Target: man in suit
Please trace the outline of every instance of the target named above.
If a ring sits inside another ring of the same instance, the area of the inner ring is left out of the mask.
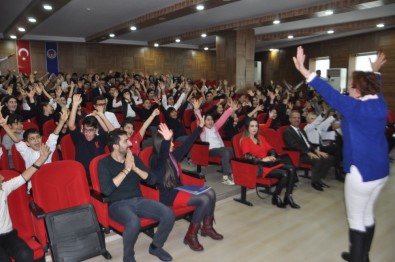
[[[285,130],[283,135],[285,143],[289,148],[300,151],[300,162],[310,164],[313,166],[311,171],[312,173],[312,182],[311,184],[313,188],[319,191],[323,191],[324,187],[328,188],[329,186],[322,182],[322,178],[324,178],[330,168],[334,163],[334,159],[326,153],[319,150],[319,147],[315,147],[308,141],[307,136],[304,130],[299,128],[301,120],[301,114],[297,111],[292,111],[289,119],[291,124],[289,128]]]

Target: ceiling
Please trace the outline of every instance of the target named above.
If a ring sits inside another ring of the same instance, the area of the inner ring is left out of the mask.
[[[395,27],[395,0],[364,1],[360,0],[329,1],[325,0],[222,0],[64,0],[0,0],[0,39],[10,39],[10,35],[16,35],[18,39],[69,42],[88,42],[139,45],[146,46],[158,43],[159,47],[202,48],[215,49],[216,34],[227,30],[254,29],[256,37],[256,51],[262,51],[271,48],[280,48],[380,30]],[[52,5],[52,11],[43,10],[43,3]],[[28,17],[36,17],[37,23],[27,22]],[[204,5],[205,9],[201,11],[195,10],[198,4]],[[26,32],[18,32],[17,27],[24,27]],[[385,27],[379,28],[375,26],[380,23],[384,23]],[[275,19],[281,20],[279,24],[272,24]],[[329,10],[333,10],[332,16],[325,13]],[[130,26],[136,26],[138,30],[132,31]],[[208,37],[202,38],[201,33],[206,33]],[[333,34],[327,34],[328,30],[333,30]],[[114,33],[115,37],[110,37],[109,33]],[[176,38],[180,39],[179,43],[174,42]],[[292,40],[287,37],[293,35]]]

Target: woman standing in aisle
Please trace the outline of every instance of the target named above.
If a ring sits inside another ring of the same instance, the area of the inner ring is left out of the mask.
[[[293,60],[296,68],[306,79],[308,84],[318,91],[328,104],[341,113],[343,117],[342,126],[344,145],[343,149],[344,163],[344,170],[347,174],[345,182],[345,200],[347,216],[349,227],[350,248],[349,252],[342,252],[343,260],[355,262],[364,262],[369,261],[369,252],[375,230],[374,205],[380,192],[388,179],[389,171],[388,145],[385,136],[387,109],[381,90],[381,76],[377,72],[386,61],[384,53],[379,53],[375,62],[371,63],[373,72],[353,71],[352,80],[348,90],[349,96],[342,95],[314,73],[304,67],[305,55],[302,47],[298,47],[296,56]]]

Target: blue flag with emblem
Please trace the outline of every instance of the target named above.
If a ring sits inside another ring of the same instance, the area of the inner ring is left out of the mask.
[[[46,57],[46,64],[47,72],[51,73],[58,74],[59,70],[58,59],[58,47],[57,42],[46,42],[46,53],[45,51]]]

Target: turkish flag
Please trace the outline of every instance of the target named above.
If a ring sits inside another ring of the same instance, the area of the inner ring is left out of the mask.
[[[30,45],[29,41],[25,40],[16,40],[17,56],[18,67],[18,71],[23,74],[27,74],[30,75],[31,73],[31,60]]]

